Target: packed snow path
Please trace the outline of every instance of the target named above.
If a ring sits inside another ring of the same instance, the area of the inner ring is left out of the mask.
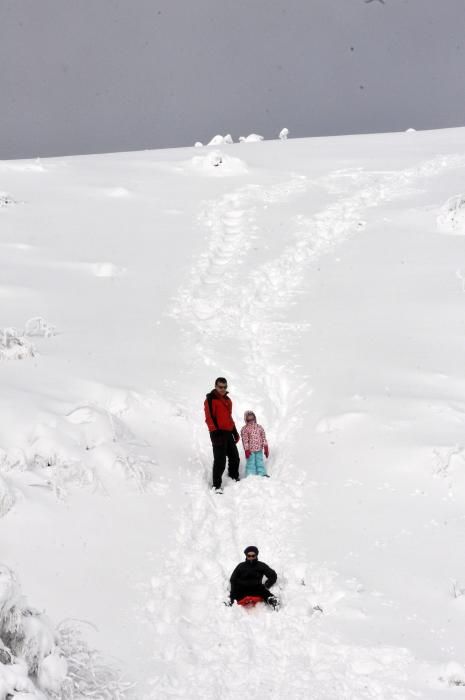
[[[312,390],[301,369],[306,360],[298,354],[298,339],[306,326],[292,320],[292,304],[305,290],[305,278],[316,259],[365,227],[366,211],[406,195],[427,180],[465,165],[464,157],[439,157],[398,172],[339,171],[315,180],[295,175],[276,185],[243,187],[201,207],[198,222],[208,230],[207,247],[192,268],[189,282],[180,289],[173,310],[190,348],[195,348],[194,366],[207,365],[213,376],[224,373],[232,383],[236,421],[240,423],[241,407],[255,409],[269,436],[272,456],[269,463],[272,479],[250,478],[235,484],[225,477],[226,489],[222,497],[208,492],[212,457],[201,417],[202,401],[189,407],[198,456],[185,480],[189,500],[177,534],[177,545],[163,574],[152,579],[154,628],[164,643],[157,654],[160,672],[154,683],[154,697],[187,697],[205,700],[248,698],[380,699],[398,700],[409,697],[408,680],[414,661],[408,649],[380,646],[376,648],[348,644],[332,635],[331,616],[337,616],[340,598],[349,609],[351,599],[357,597],[357,581],[344,581],[320,562],[305,562],[293,536],[304,519],[309,505],[302,501],[303,485],[309,474],[307,465],[296,463],[292,447],[298,428],[303,428],[298,399]],[[227,596],[229,575],[247,544],[257,544],[262,559],[277,569],[282,608],[278,614],[266,609],[245,610],[221,606]],[[300,197],[311,197],[316,190],[327,192],[328,206],[312,216],[298,216]],[[282,236],[266,239],[267,218],[275,205],[289,214],[282,224]],[[231,353],[232,340],[241,353]]]

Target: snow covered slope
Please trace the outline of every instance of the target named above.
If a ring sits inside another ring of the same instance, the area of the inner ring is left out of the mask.
[[[0,635],[19,660],[15,666],[0,652],[0,694],[25,697],[189,698],[193,700],[279,699],[300,700],[437,699],[464,692],[465,559],[461,556],[465,530],[465,382],[463,372],[465,317],[465,128],[445,131],[252,143],[190,149],[0,163],[0,583]],[[211,448],[201,406],[217,375],[227,376],[238,428],[245,409],[254,409],[270,442],[269,480],[253,477],[234,484],[225,476],[223,497],[210,493]],[[229,575],[249,543],[258,545],[261,558],[277,570],[282,610],[225,608]],[[79,652],[96,661],[96,682],[75,669],[77,626],[86,639]],[[31,615],[34,654],[19,640]],[[48,614],[31,611],[18,588],[34,606]],[[14,612],[15,633],[5,634]]]

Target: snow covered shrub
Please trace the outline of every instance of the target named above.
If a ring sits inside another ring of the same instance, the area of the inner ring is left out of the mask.
[[[460,235],[465,235],[465,194],[459,194],[448,199],[441,209],[437,218],[437,224],[439,232],[442,233]]]
[[[65,658],[56,649],[43,659],[39,666],[37,674],[37,678],[39,686],[42,690],[47,691],[51,694],[60,697],[67,697],[63,694],[66,690],[68,670],[68,664]],[[68,694],[68,698],[73,696]]]
[[[215,150],[200,156],[196,156],[191,159],[191,167],[196,171],[202,174],[209,175],[237,175],[247,172],[247,165],[241,160],[232,156],[223,154],[220,150]]]
[[[264,140],[264,137],[258,134],[254,133],[250,134],[246,137],[240,136],[239,138],[239,142],[259,142]]]
[[[44,700],[49,697],[58,700],[71,700],[81,698],[92,698],[102,700],[119,700],[124,698],[129,685],[122,680],[117,670],[105,664],[99,653],[88,646],[76,624],[66,621],[55,629],[44,615],[26,605],[15,574],[7,566],[0,564],[0,699],[22,697],[26,700]]]
[[[16,204],[16,202],[11,196],[6,193],[2,192],[0,192],[0,208]]]
[[[131,685],[122,679],[120,673],[114,668],[106,664],[98,652],[90,648],[84,640],[76,622],[65,621],[57,627],[58,639],[58,646],[67,663],[67,673],[60,692],[56,693],[51,692],[49,696],[63,700],[70,700],[74,698],[97,698],[101,700],[122,700]]]
[[[13,656],[21,659],[26,663],[29,674],[36,674],[42,659],[52,652],[55,647],[55,637],[52,627],[44,615],[25,605],[16,576],[7,566],[0,564],[0,639],[3,644]]]
[[[115,462],[115,466],[119,467],[122,471],[122,475],[126,478],[134,481],[138,488],[142,491],[146,489],[153,480],[156,463],[155,461],[143,455],[134,455],[128,454],[123,457],[119,456]]]
[[[452,583],[452,588],[451,592],[453,597],[456,598],[456,599],[465,595],[465,587],[461,586],[458,581],[454,580]]]
[[[0,360],[4,359],[9,360],[23,359],[29,357],[33,357],[35,353],[32,345],[24,336],[20,336],[18,332],[15,328],[7,328],[3,329],[0,329]]]
[[[55,327],[49,324],[41,317],[35,317],[30,319],[26,322],[24,334],[30,337],[49,337],[55,335]]]
[[[8,665],[2,665],[0,662],[0,700],[47,700],[46,696],[35,687],[33,683],[28,677],[25,665],[19,662],[15,662]]]
[[[6,450],[0,448],[0,472],[7,472],[12,470],[25,471],[28,467],[27,460],[24,451],[19,448],[9,448]]]
[[[465,667],[460,663],[454,661],[450,661],[445,667],[442,673],[439,677],[439,680],[446,683],[451,687],[458,686],[465,686]]]
[[[12,492],[5,480],[0,476],[0,518],[2,517],[10,510],[14,503],[14,497]]]
[[[232,144],[233,140],[231,134],[226,134],[225,136],[219,135],[217,135],[211,139],[211,141],[206,145],[210,146],[214,146],[226,144]]]
[[[0,698],[12,697],[24,697],[29,700],[33,698],[37,700],[46,698],[36,687],[32,681],[36,676],[42,662],[55,648],[55,637],[52,627],[43,615],[26,606],[21,594],[19,584],[13,571],[4,565],[0,564]]]

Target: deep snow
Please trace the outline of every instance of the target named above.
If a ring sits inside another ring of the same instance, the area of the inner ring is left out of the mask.
[[[0,163],[0,492],[2,581],[0,612],[15,610],[22,625],[30,610],[18,587],[36,609],[33,616],[49,640],[31,660],[17,643],[18,666],[0,661],[0,698],[21,681],[24,698],[43,697],[30,689],[39,682],[46,696],[143,698],[339,700],[439,698],[465,694],[464,622],[465,568],[461,555],[465,525],[463,340],[464,336],[465,128],[445,131],[215,145],[202,148]],[[223,497],[210,492],[211,449],[201,407],[217,375],[228,377],[238,428],[245,409],[254,410],[270,441],[269,480],[253,477],[236,484],[225,477]],[[229,575],[249,543],[260,547],[260,557],[277,570],[282,610],[225,608]],[[97,659],[99,689],[82,686],[78,695],[70,629],[88,640],[79,653]]]

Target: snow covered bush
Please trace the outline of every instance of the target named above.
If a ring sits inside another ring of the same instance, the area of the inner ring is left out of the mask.
[[[16,204],[16,202],[11,196],[4,192],[0,192],[0,208],[8,206],[14,204]]]
[[[51,653],[55,646],[54,632],[45,617],[25,605],[16,576],[7,566],[0,564],[0,682],[0,698],[21,697],[17,692],[25,693],[23,697],[39,699],[46,698],[36,687],[31,679],[35,679],[42,660]]]
[[[206,145],[213,146],[214,146],[226,144],[232,144],[233,140],[231,134],[226,134],[225,136],[219,135],[217,135],[211,139],[211,141]]]
[[[14,328],[6,328],[4,329],[0,329],[0,359],[13,360],[24,359],[28,357],[33,357],[35,353],[33,345],[22,335]]]
[[[449,198],[440,210],[437,220],[437,224],[439,232],[442,233],[460,235],[465,235],[465,194],[461,194]]]
[[[451,592],[452,596],[456,599],[461,597],[465,595],[465,587],[458,582],[458,581],[454,580],[453,582],[452,580],[452,587]]]
[[[27,606],[21,593],[19,584],[13,571],[0,563],[0,700],[23,697],[27,700],[44,700],[49,697],[58,700],[71,700],[79,698],[98,698],[102,700],[118,700],[124,698],[129,685],[122,681],[117,670],[107,665],[99,653],[89,647],[76,623],[64,622],[55,629],[45,615]]]
[[[10,510],[14,503],[14,497],[12,492],[5,480],[0,476],[0,518],[2,517]]]
[[[248,169],[246,164],[241,159],[225,154],[218,150],[207,152],[205,155],[192,157],[191,164],[192,169],[201,174],[212,176],[224,175],[231,176],[246,173]]]
[[[59,648],[67,662],[67,674],[60,691],[56,693],[50,693],[50,697],[62,700],[67,700],[76,698],[97,698],[101,700],[123,700],[131,684],[124,681],[118,671],[105,663],[99,652],[90,648],[84,640],[81,632],[75,621],[64,621],[57,629]]]
[[[23,449],[17,448],[9,448],[5,450],[0,447],[0,472],[7,472],[12,470],[25,471],[28,467],[26,456]]]
[[[256,134],[252,133],[246,137],[240,136],[239,138],[239,142],[259,142],[264,140],[264,137],[258,134]]]
[[[26,322],[25,326],[24,335],[31,337],[49,337],[55,335],[55,327],[49,324],[41,317],[35,317],[30,319]]]
[[[452,687],[459,686],[465,686],[465,667],[460,663],[454,661],[450,661],[444,668],[439,678],[440,681],[444,682],[448,685]]]

